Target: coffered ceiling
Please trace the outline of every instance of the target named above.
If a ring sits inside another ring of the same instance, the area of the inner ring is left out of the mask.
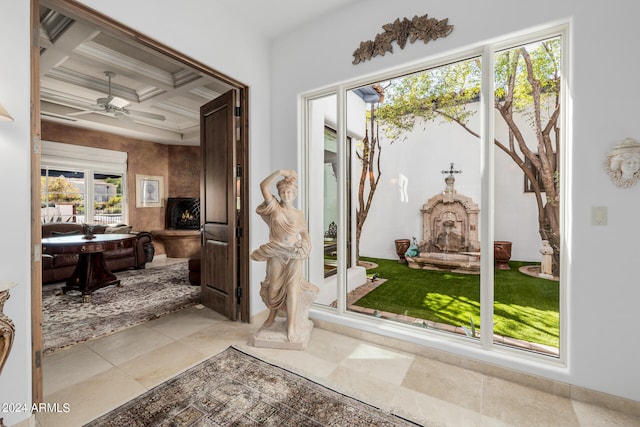
[[[79,127],[105,131],[163,143],[182,145],[199,145],[199,107],[229,89],[229,86],[211,77],[190,69],[183,64],[133,42],[117,38],[94,25],[76,21],[52,9],[41,7],[40,47],[41,115],[42,119]]]
[[[72,126],[104,131],[167,144],[199,145],[199,107],[230,89],[229,85],[133,41],[110,33],[94,24],[72,19],[54,8],[47,6],[47,0],[42,0],[40,11],[40,48],[41,120],[57,122]],[[209,7],[224,7],[252,24],[266,38],[273,38],[307,23],[317,17],[359,0],[216,0]]]

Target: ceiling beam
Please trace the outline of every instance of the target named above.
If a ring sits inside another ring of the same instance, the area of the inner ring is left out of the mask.
[[[87,25],[71,21],[65,30],[53,41],[46,38],[46,42],[47,48],[41,52],[40,59],[40,77],[42,78],[53,69],[67,59],[72,51],[83,43],[97,36],[100,31]],[[41,34],[46,33],[41,30]]]

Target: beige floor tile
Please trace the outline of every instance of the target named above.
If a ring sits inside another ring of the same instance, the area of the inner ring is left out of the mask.
[[[191,307],[146,324],[45,356],[43,361],[45,396],[46,403],[70,404],[70,413],[38,413],[36,422],[43,427],[70,426],[82,425],[232,345],[243,351],[307,377],[320,384],[426,426],[480,426],[484,427],[569,426],[640,426],[640,420],[627,414],[558,396],[567,394],[565,390],[552,384],[551,393],[540,391],[537,381],[532,388],[523,385],[523,378],[515,376],[515,382],[506,376],[502,379],[395,349],[380,342],[376,344],[315,327],[306,351],[296,351],[256,348],[248,345],[249,339],[260,327],[260,322],[249,324],[229,321],[207,309]],[[609,407],[624,407],[625,402],[610,396]]]
[[[258,348],[247,345],[237,346],[240,350],[245,352],[267,362],[283,368],[295,373],[306,377],[314,381],[319,382],[330,374],[337,368],[337,363],[323,359],[312,354],[307,351],[289,350],[283,350],[267,348]]]
[[[416,356],[402,383],[403,387],[417,391],[421,393],[471,410],[480,413],[481,409],[483,375],[452,365]]]
[[[356,371],[340,366],[328,378],[324,385],[341,393],[345,394],[388,412],[424,426],[480,426],[480,414],[462,407],[437,399],[373,377],[362,372]]]
[[[582,427],[609,427],[613,426],[620,427],[636,427],[640,426],[640,418],[627,415],[608,409],[590,404],[576,401],[572,401],[572,405],[577,417]]]
[[[493,377],[487,376],[484,381],[482,401],[482,415],[492,419],[523,427],[532,426],[560,426],[565,427],[580,426],[579,421],[573,409],[571,400],[566,398],[550,394]]]
[[[374,377],[393,384],[400,385],[406,373],[413,362],[414,356],[406,353],[395,351],[363,342],[361,342],[340,362],[340,366],[370,375]]]
[[[504,421],[489,417],[483,415],[481,418],[481,427],[517,427],[519,426]]]
[[[95,352],[114,365],[118,365],[172,342],[172,339],[143,325],[139,325],[125,330],[117,334],[108,335],[108,336],[87,342],[87,346]]]
[[[363,372],[343,366],[338,366],[323,382],[322,384],[336,391],[367,403],[388,412],[395,413],[398,408],[396,408],[390,398],[401,388],[400,386],[381,379],[370,376]]]
[[[318,328],[314,328],[311,337],[307,350],[308,353],[328,361],[336,363],[340,363],[355,351],[356,347],[362,342],[356,339]]]
[[[255,329],[249,325],[236,322],[226,321],[219,321],[212,325],[199,330],[194,333],[179,340],[182,343],[195,349],[208,356],[220,353],[228,347],[238,345],[245,345],[248,341]]]
[[[47,355],[43,359],[43,392],[45,396],[56,392],[93,376],[99,373],[111,369],[113,365],[94,352],[86,344],[79,344],[68,349]]]
[[[171,378],[202,361],[206,359],[205,355],[191,347],[186,346],[180,342],[173,342],[122,364],[118,367],[124,372],[142,384],[145,388],[149,389]]]
[[[201,329],[214,325],[218,321],[226,320],[223,316],[211,310],[205,308],[200,306],[192,306],[176,312],[165,315],[146,323],[147,327],[165,335],[175,340],[183,338],[196,332]]]
[[[394,412],[398,415],[425,426],[436,426],[441,427],[445,426],[458,427],[474,427],[481,426],[481,415],[477,412],[458,405],[435,398],[403,387],[398,387],[389,397],[391,405],[395,408]]]
[[[40,425],[48,427],[61,427],[80,426],[128,401],[146,391],[143,386],[117,368],[112,368],[57,392],[45,396],[45,401],[50,404],[58,403],[62,406],[67,403],[70,411],[55,413],[38,413],[37,418]]]

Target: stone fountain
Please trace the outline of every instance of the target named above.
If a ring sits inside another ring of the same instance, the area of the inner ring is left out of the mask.
[[[427,201],[421,209],[423,222],[423,235],[418,247],[420,253],[416,256],[406,258],[409,267],[416,269],[440,270],[464,273],[478,274],[480,270],[480,245],[478,237],[478,220],[479,208],[470,197],[457,193],[454,187],[455,183],[454,175],[463,172],[455,169],[452,162],[449,169],[441,172],[446,175],[445,180],[446,187],[441,193],[434,196]]]

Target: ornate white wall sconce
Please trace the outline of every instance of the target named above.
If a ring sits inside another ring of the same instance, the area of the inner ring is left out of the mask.
[[[640,180],[640,143],[631,138],[626,138],[620,142],[607,154],[604,166],[614,185],[622,188],[626,188],[630,187]]]

